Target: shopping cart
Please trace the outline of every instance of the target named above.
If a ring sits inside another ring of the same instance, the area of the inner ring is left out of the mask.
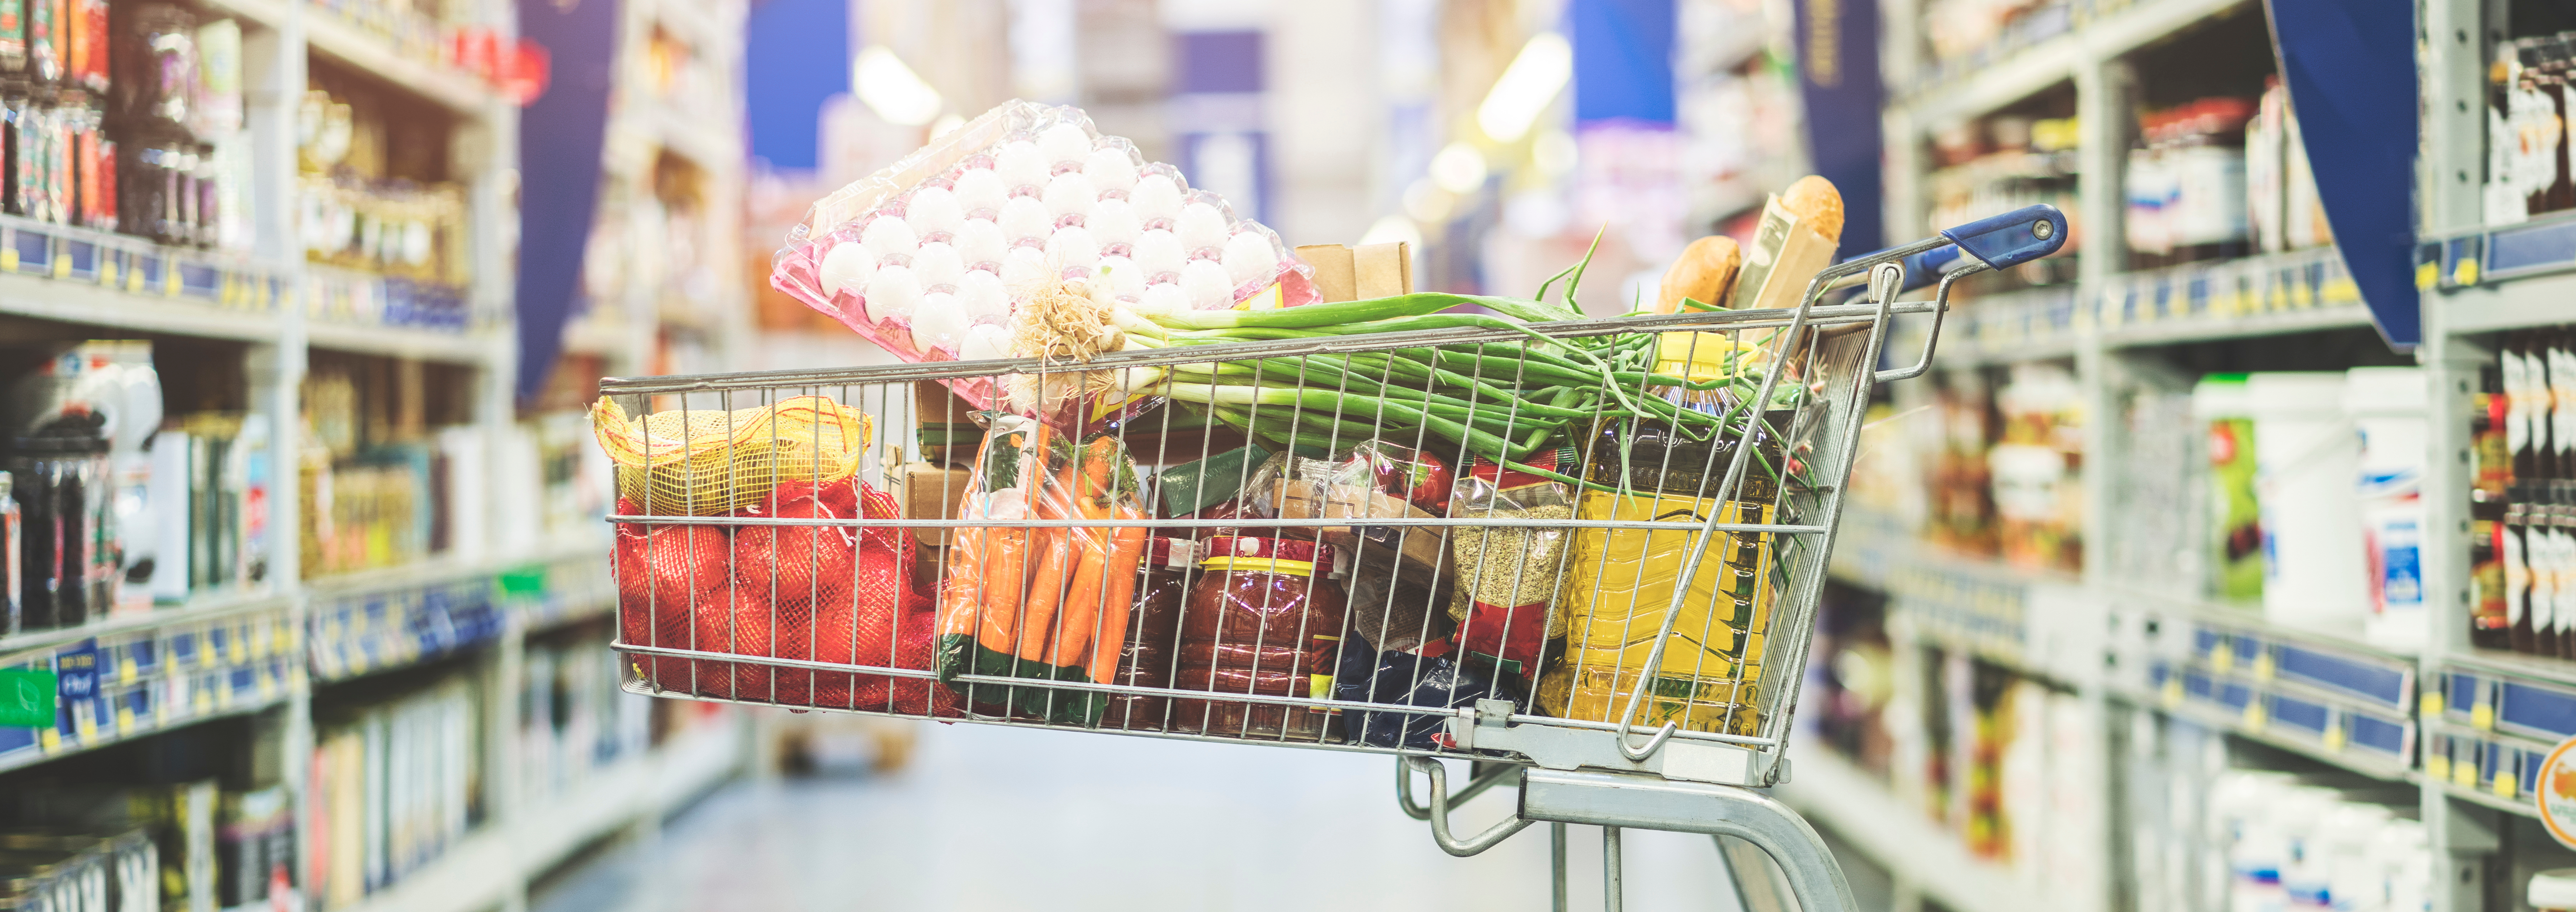
[[[1398,755],[1398,802],[1452,855],[1475,855],[1538,821],[1553,824],[1561,908],[1565,823],[1605,826],[1608,902],[1618,904],[1618,829],[1640,827],[1739,839],[1773,858],[1802,910],[1848,910],[1850,891],[1815,830],[1761,790],[1789,777],[1785,749],[1842,499],[1873,384],[1918,376],[1928,366],[1953,282],[2055,253],[2067,236],[2061,213],[2038,205],[1822,269],[1793,308],[1569,320],[1527,326],[1457,326],[1360,335],[1283,332],[1273,339],[1120,351],[1071,364],[1039,358],[603,381],[602,439],[621,460],[616,565],[627,689],[637,693],[830,711]],[[911,413],[916,383],[981,384],[1056,422],[987,411],[968,429]],[[1514,817],[1473,836],[1451,831],[1450,808],[1506,782],[1520,791]],[[1893,317],[1929,313],[1931,329],[1912,367],[1878,369]],[[909,476],[912,519],[885,490],[911,457],[936,446],[965,468]],[[1477,774],[1453,793],[1443,760],[1473,761]],[[1898,301],[1905,287],[1938,283],[1932,301]],[[912,425],[966,439],[905,438],[891,430]]]

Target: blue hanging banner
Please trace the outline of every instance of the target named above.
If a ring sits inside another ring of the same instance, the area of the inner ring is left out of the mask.
[[[2421,342],[2419,298],[2413,275],[2414,216],[2412,192],[2419,137],[2417,72],[2414,65],[2415,5],[2407,0],[2265,0],[2276,48],[2326,215],[2346,265],[2386,342],[2404,350]]]
[[[1870,251],[1885,247],[1881,115],[1885,92],[1878,64],[1878,4],[1873,0],[1795,0],[1795,53],[1804,113],[1804,124],[1814,172],[1832,183],[1844,201],[1845,223],[1839,250],[1855,252]]]
[[[585,250],[592,227],[601,174],[619,16],[617,0],[534,0],[518,4],[520,37],[544,48],[551,59],[551,81],[543,95],[525,106],[520,115],[519,151],[521,228],[514,296],[518,337],[517,395],[522,403],[533,400],[544,387],[561,349],[561,334],[580,292]]]

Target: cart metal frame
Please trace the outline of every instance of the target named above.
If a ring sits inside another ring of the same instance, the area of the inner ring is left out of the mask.
[[[1565,824],[1603,826],[1606,906],[1620,907],[1619,831],[1640,828],[1711,835],[1736,868],[1743,853],[1724,851],[1733,838],[1775,860],[1800,910],[1844,912],[1853,906],[1848,886],[1821,838],[1802,818],[1760,790],[1788,779],[1786,746],[1825,574],[1872,384],[1917,377],[1930,367],[1953,284],[1977,272],[2006,269],[2055,252],[2066,240],[2066,219],[2051,206],[2034,206],[1831,266],[1812,277],[1795,308],[1589,319],[1545,324],[1548,335],[1562,339],[1664,331],[1719,332],[1766,330],[1774,350],[1752,403],[1770,402],[1798,345],[1811,356],[1831,344],[1854,368],[1820,383],[1827,405],[1813,434],[1811,501],[1792,522],[1721,522],[1721,512],[1691,523],[1565,519],[1368,518],[1369,527],[1455,526],[1677,530],[1694,536],[1679,579],[1694,580],[1711,542],[1743,532],[1801,543],[1768,620],[1759,674],[1776,685],[1760,689],[1754,734],[1685,731],[1669,720],[1638,743],[1634,724],[1648,686],[1631,686],[1620,722],[1560,718],[1521,710],[1508,700],[1484,700],[1454,710],[1307,697],[1222,693],[1223,702],[1445,717],[1450,746],[1433,750],[1172,731],[1099,729],[1110,733],[1396,754],[1399,807],[1429,824],[1436,844],[1454,856],[1475,855],[1538,822],[1550,823],[1556,861],[1555,896],[1563,909]],[[1456,343],[1527,342],[1526,333],[1476,328],[1236,343],[1111,354],[1071,366],[1032,359],[606,380],[601,391],[610,397],[715,396],[729,411],[735,396],[813,395],[824,389],[1020,374],[1035,375],[1365,352]],[[735,665],[908,679],[934,678],[931,671],[630,643],[621,635],[614,648],[630,656],[719,661]],[[615,515],[616,523],[943,528],[998,525],[990,520],[933,519],[867,520]],[[1014,527],[1280,528],[1350,524],[1312,519],[1028,519],[1009,522]],[[1449,828],[1449,810],[1509,779],[1520,794],[1513,819],[1463,838]],[[1894,316],[1929,313],[1932,325],[1912,366],[1877,370]],[[1049,680],[1047,690],[1206,700],[1209,691]],[[1678,586],[1639,674],[1658,665],[1692,587]],[[776,702],[663,689],[630,660],[629,691],[768,706]],[[1447,787],[1443,757],[1492,763],[1494,767],[1453,793]],[[1740,490],[1755,447],[1737,446],[1718,489],[1723,500]],[[1027,687],[1040,683],[1024,677],[954,673],[951,682]],[[1865,283],[1854,303],[1823,304],[1827,293]],[[1929,301],[1898,301],[1907,286],[1937,284]],[[972,716],[959,721],[1066,728],[1062,724]],[[1414,798],[1413,775],[1429,778],[1428,803]],[[808,703],[792,708],[874,712]]]

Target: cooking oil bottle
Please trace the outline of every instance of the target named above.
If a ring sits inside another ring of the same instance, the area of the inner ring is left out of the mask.
[[[1540,706],[1562,717],[1615,723],[1643,678],[1649,683],[1633,723],[1655,728],[1670,720],[1686,731],[1755,734],[1763,640],[1773,596],[1771,536],[1760,533],[1717,533],[1687,586],[1669,638],[1650,675],[1646,664],[1696,540],[1697,529],[1581,529],[1575,534],[1567,599],[1569,630],[1565,658],[1539,683]],[[1755,451],[1735,492],[1718,491],[1743,437],[1741,416],[1731,430],[1637,419],[1601,420],[1588,443],[1585,479],[1623,493],[1586,489],[1577,503],[1577,520],[1678,522],[1765,523],[1773,521],[1785,459],[1778,431],[1790,425],[1790,411],[1766,411],[1754,434]],[[1656,372],[1696,381],[1719,380],[1748,370],[1763,351],[1719,333],[1666,333],[1658,342]],[[1668,387],[1646,391],[1694,411],[1722,417],[1735,403],[1721,392]]]

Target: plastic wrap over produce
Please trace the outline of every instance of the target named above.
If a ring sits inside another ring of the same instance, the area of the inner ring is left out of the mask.
[[[909,362],[1040,357],[1044,352],[1016,350],[1009,328],[1012,314],[1033,295],[1075,280],[1096,287],[1138,313],[1291,306],[1318,300],[1308,273],[1268,227],[1237,217],[1224,198],[1189,186],[1176,167],[1144,161],[1130,140],[1100,134],[1082,110],[1013,100],[942,136],[911,155],[816,202],[775,257],[771,284]],[[978,408],[996,408],[1008,399],[989,377],[944,381]]]

